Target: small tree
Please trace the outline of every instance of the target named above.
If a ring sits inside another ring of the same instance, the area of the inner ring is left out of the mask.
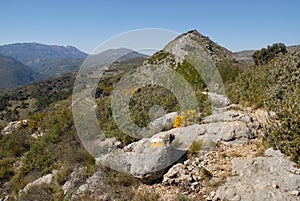
[[[284,54],[287,53],[286,46],[282,43],[276,43],[271,46],[266,47],[268,48],[263,48],[260,50],[254,52],[253,56],[252,56],[256,65],[263,65],[268,63],[280,53]]]

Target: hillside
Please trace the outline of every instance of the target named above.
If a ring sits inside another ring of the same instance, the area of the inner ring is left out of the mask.
[[[47,77],[51,77],[60,76],[66,73],[72,72],[78,70],[82,64],[84,60],[84,58],[64,58],[62,59],[58,59],[45,61],[42,68],[40,68],[40,72]]]
[[[175,201],[188,200],[239,200],[243,201],[258,200],[298,201],[300,196],[299,107],[299,77],[300,54],[297,48],[284,54],[273,54],[274,58],[263,65],[255,65],[240,63],[236,55],[215,43],[197,31],[193,30],[183,34],[171,41],[160,51],[148,58],[140,57],[121,59],[101,67],[102,77],[94,89],[88,81],[97,79],[99,75],[95,69],[102,62],[93,56],[86,64],[89,69],[77,75],[84,82],[78,86],[72,96],[72,88],[75,78],[74,73],[6,91],[0,94],[1,117],[0,130],[0,197],[9,200],[127,200],[138,201],[142,200]],[[94,124],[101,127],[102,133],[95,129]]]
[[[20,62],[10,57],[0,55],[0,91],[5,89],[6,88],[10,88],[15,87],[21,85],[30,83],[42,78],[42,76]]]
[[[67,99],[72,95],[73,87],[77,71],[69,73],[66,73],[63,75],[53,78],[46,79],[41,81],[37,81],[31,84],[24,85],[10,89],[3,90],[3,92],[0,92],[0,124],[1,126],[3,121],[11,121],[16,120],[22,118],[26,118],[31,113],[40,112],[49,107],[50,104],[58,101]],[[144,60],[141,56],[136,58],[134,58],[120,62],[116,62],[112,64],[109,71],[104,74],[104,77],[106,77],[106,83],[111,84],[110,79],[114,80],[119,74],[119,76],[123,74],[131,69],[136,66],[141,65]],[[15,61],[21,65],[22,63]],[[3,80],[7,79],[4,76]],[[95,94],[98,96],[98,92]]]

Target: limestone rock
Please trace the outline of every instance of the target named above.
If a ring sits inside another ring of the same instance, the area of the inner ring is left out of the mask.
[[[70,192],[80,185],[86,178],[86,167],[75,167],[73,171],[70,175],[68,180],[66,181],[62,187],[63,191],[64,191],[64,195],[68,194]]]
[[[246,140],[255,138],[256,136],[256,131],[252,129],[252,131],[246,124],[246,123],[240,121],[236,121],[234,122],[230,122],[224,123],[221,133],[220,140],[222,140],[226,142],[228,141],[237,140],[242,140],[242,138],[246,139]]]
[[[57,171],[53,171],[53,173],[49,174],[46,175],[32,182],[27,184],[23,189],[19,191],[19,195],[24,194],[22,193],[27,193],[30,189],[31,188],[35,187],[33,186],[38,186],[46,184],[50,184],[53,180],[57,173]]]
[[[115,149],[97,160],[101,163],[112,168],[120,171],[129,173],[147,183],[155,180],[161,178],[166,171],[174,164],[178,163],[181,159],[185,157],[188,150],[193,141],[197,141],[201,140],[203,145],[203,150],[207,151],[212,150],[217,142],[221,142],[228,145],[235,144],[242,144],[256,138],[257,134],[256,130],[260,124],[254,114],[244,111],[229,110],[211,115],[203,119],[203,124],[196,124],[184,127],[176,128],[158,133],[149,138],[144,138],[137,142],[135,142],[126,146],[122,149]],[[157,125],[162,129],[169,129],[175,118],[178,113],[171,113],[159,118],[163,121],[161,125],[154,121],[153,125]]]
[[[89,194],[93,196],[94,199],[94,197],[101,198],[100,200],[106,200],[105,197],[107,197],[106,193],[102,191],[105,189],[105,184],[103,183],[104,173],[100,170],[99,170],[96,172],[85,181],[85,182],[80,185],[76,192],[72,194],[71,199],[72,200],[78,200],[80,196]]]
[[[167,131],[173,128],[173,123],[176,118],[178,114],[177,112],[171,112],[173,113],[169,113],[161,117],[156,119],[150,123],[149,127],[150,127],[152,131],[154,129],[159,131],[157,132],[163,131]]]
[[[28,120],[21,120],[19,121],[15,121],[11,122],[2,130],[1,134],[5,135],[6,134],[10,134],[14,131],[18,129],[19,127],[23,126],[27,126],[28,124]]]
[[[199,164],[199,159],[198,162],[189,160],[187,160],[183,163],[179,163],[170,168],[166,174],[164,174],[163,179],[163,184],[168,185],[185,186],[188,182],[190,187],[194,187],[200,184],[199,181],[201,171],[200,170],[198,166]]]
[[[231,101],[230,100],[227,96],[224,95],[211,92],[202,92],[202,94],[208,95],[209,98],[213,107],[220,108],[222,108],[230,105]]]
[[[157,179],[161,178],[168,168],[179,160],[184,157],[189,147],[199,134],[201,126],[196,124],[190,126],[179,128],[174,129],[167,131],[158,133],[150,138],[145,138],[137,142],[135,142],[127,146],[122,150],[116,150],[105,156],[105,158],[99,159],[101,163],[119,171],[131,173],[134,176],[146,182],[150,182]],[[173,136],[174,140],[170,140],[170,136]],[[169,139],[167,141],[164,139]]]
[[[300,190],[300,174],[299,169],[295,168],[295,164],[289,160],[289,158],[285,156],[278,151],[274,151],[273,149],[267,149],[264,157],[260,157],[242,160],[235,158],[232,161],[233,170],[239,175],[237,176],[228,178],[225,184],[219,187],[216,192],[216,197],[222,199],[250,201],[251,200],[284,200],[288,201],[293,200],[300,200],[296,195],[288,192],[295,192]]]

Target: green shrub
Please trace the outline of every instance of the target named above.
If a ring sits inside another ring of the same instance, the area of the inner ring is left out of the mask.
[[[300,91],[300,52],[291,52],[293,53],[279,54],[275,57],[272,57],[272,61],[262,66],[254,66],[245,70],[239,74],[235,82],[227,86],[229,92],[228,94],[231,100],[235,103],[241,103],[247,106],[252,106],[253,108],[262,107],[277,114],[277,119],[272,121],[270,125],[265,128],[264,142],[266,142],[274,148],[280,150],[291,157],[295,162],[300,163],[300,149],[299,145],[300,139],[300,120],[299,116],[300,112],[300,101],[299,97]]]
[[[112,186],[119,186],[126,187],[133,186],[137,186],[141,183],[138,180],[129,174],[115,171],[115,170],[107,168],[105,168],[104,171],[106,174],[106,176],[104,180],[104,183],[109,185]]]
[[[30,135],[30,131],[27,129],[22,128],[13,132],[12,134],[8,134],[3,136],[0,136],[0,159],[2,159],[8,157],[19,157],[23,155],[26,151],[28,151],[33,141],[32,137]]]
[[[199,173],[201,180],[208,180],[213,177],[212,173],[204,167],[201,167],[199,171]]]
[[[263,65],[268,63],[273,59],[280,53],[285,54],[287,53],[286,46],[282,43],[276,43],[272,45],[267,47],[268,48],[263,48],[260,50],[254,52],[253,55],[253,59],[256,65]]]
[[[18,200],[23,201],[42,200],[54,201],[63,200],[63,191],[58,185],[52,184],[44,184],[42,185],[35,186],[31,188],[30,188],[28,192],[21,195],[18,199]]]
[[[109,186],[108,191],[109,197],[113,200],[125,201],[126,200],[133,200],[135,196],[136,192],[135,189],[137,189],[140,184],[140,183],[137,179],[130,175],[125,173],[115,171],[106,167],[102,167],[102,168],[106,175],[104,179],[104,183]]]
[[[41,119],[39,124],[44,125],[45,134],[34,141],[27,152],[24,157],[23,164],[11,183],[16,192],[30,182],[50,172],[54,169],[59,169],[63,166],[65,170],[60,177],[69,175],[72,169],[79,164],[83,165],[87,167],[87,175],[90,176],[97,170],[94,159],[83,147],[76,133],[71,110],[68,108],[56,105],[58,108],[49,112]],[[60,178],[58,183],[63,183],[65,179]]]
[[[26,175],[33,171],[37,173],[37,177],[39,177],[50,172],[52,169],[54,161],[54,150],[49,149],[48,144],[42,141],[41,141],[34,143],[31,147],[28,153],[25,155],[23,167],[22,165],[21,170],[21,175]]]
[[[232,62],[221,61],[217,63],[216,66],[221,76],[224,83],[230,83],[234,82],[240,71],[239,67],[237,65],[233,65]]]
[[[33,131],[38,129],[38,127],[44,126],[40,124],[42,123],[45,116],[45,113],[39,112],[38,112],[34,114],[30,117],[29,124],[30,125],[28,125],[31,130]]]
[[[8,181],[15,173],[15,169],[14,171],[13,163],[17,160],[13,158],[5,158],[0,160],[0,180],[3,181]]]
[[[198,141],[193,141],[191,145],[188,150],[188,155],[191,156],[197,156],[197,155],[202,148],[203,142],[204,141],[200,140]]]
[[[190,199],[186,196],[182,194],[178,193],[176,196],[175,201],[190,201]]]

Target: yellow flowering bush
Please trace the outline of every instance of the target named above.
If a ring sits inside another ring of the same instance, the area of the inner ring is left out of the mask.
[[[186,126],[187,126],[198,123],[199,119],[199,116],[197,112],[195,111],[197,110],[188,110],[182,113],[182,114],[177,116],[174,121],[173,126],[175,128]]]

